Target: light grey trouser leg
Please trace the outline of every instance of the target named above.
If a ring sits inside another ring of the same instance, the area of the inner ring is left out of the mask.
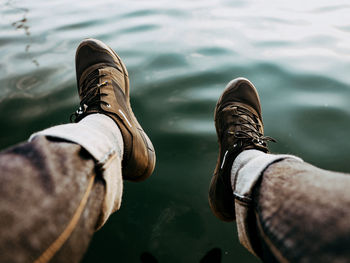
[[[58,251],[53,250],[53,262],[78,262],[82,257],[96,228],[101,211],[105,189],[104,183],[100,176],[96,176],[95,162],[91,156],[77,144],[51,141],[42,136],[38,136],[33,141],[18,145],[5,151],[0,154],[0,198],[1,202],[0,209],[0,262],[34,262],[52,245],[65,230],[76,212],[89,185],[91,178],[95,177],[92,189],[86,205],[73,231]]]
[[[122,191],[121,160],[123,149],[123,141],[118,127],[109,117],[99,114],[94,114],[87,117],[77,124],[69,124],[57,126],[38,133],[31,137],[31,141],[11,148],[0,153],[0,262],[47,262],[51,260],[55,262],[78,262],[82,257],[95,230],[103,225],[111,213],[120,207]]]
[[[241,182],[240,186],[235,185],[234,191],[239,194],[243,194],[243,198],[236,197],[236,215],[239,232],[243,233],[241,240],[243,244],[266,262],[350,262],[350,181],[349,175],[320,169],[292,156],[270,155],[255,151],[256,155],[247,153],[243,154],[236,164],[239,168],[233,171],[232,177],[236,183]],[[254,177],[254,173],[246,171],[250,170],[246,168],[258,166],[262,163],[257,162],[257,158],[278,158],[271,162],[267,162],[256,176],[254,182],[250,185],[241,178]],[[250,189],[245,196],[243,189]],[[243,162],[244,156],[247,161]]]
[[[264,174],[260,185],[255,191],[255,207],[257,223],[260,235],[277,259],[293,262],[350,262],[350,175],[323,170],[306,163],[302,163],[292,160],[284,160],[268,167]]]

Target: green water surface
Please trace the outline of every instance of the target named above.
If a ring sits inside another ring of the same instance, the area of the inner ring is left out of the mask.
[[[116,50],[128,66],[131,82],[131,100],[135,114],[153,142],[157,153],[157,165],[153,177],[142,183],[125,183],[122,207],[94,237],[83,262],[138,262],[142,252],[149,252],[161,262],[199,262],[206,252],[215,247],[222,249],[222,262],[259,262],[239,244],[234,223],[223,223],[212,215],[207,200],[209,182],[216,163],[217,146],[213,120],[213,112],[217,99],[228,81],[236,77],[243,76],[249,78],[257,87],[261,96],[266,134],[275,137],[280,143],[271,145],[272,152],[292,153],[322,168],[349,172],[350,132],[350,26],[348,1],[267,1],[245,0],[163,1],[69,0],[31,1],[0,0],[0,145],[1,149],[27,139],[30,134],[46,127],[67,122],[70,114],[79,103],[75,81],[74,56],[76,47],[83,38],[92,37],[102,40]]]

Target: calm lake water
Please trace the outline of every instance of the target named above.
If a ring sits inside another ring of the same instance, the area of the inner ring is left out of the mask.
[[[210,211],[207,200],[208,185],[216,162],[217,146],[213,118],[215,104],[226,83],[238,76],[248,77],[257,87],[261,95],[266,134],[274,137],[280,142],[270,146],[273,152],[297,154],[305,160],[323,168],[349,172],[350,134],[350,6],[347,1],[257,1],[252,0],[152,1],[118,1],[106,0],[94,1],[42,0],[28,1],[0,0],[0,8],[0,125],[1,129],[0,144],[1,149],[27,139],[31,133],[49,126],[67,122],[70,114],[78,104],[75,80],[74,57],[76,47],[83,38],[90,37],[101,39],[117,51],[127,65],[131,79],[131,99],[135,114],[153,142],[157,152],[157,166],[153,177],[142,183],[126,183],[122,208],[112,216],[104,228],[95,235],[83,262],[138,262],[142,252],[149,252],[161,262],[198,262],[211,248],[221,248],[223,262],[259,262],[238,243],[235,224],[218,221]]]

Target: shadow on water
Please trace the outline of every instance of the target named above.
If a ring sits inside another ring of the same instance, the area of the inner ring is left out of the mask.
[[[219,248],[213,248],[207,252],[199,262],[200,263],[221,263],[222,253],[221,249]],[[155,256],[148,252],[145,252],[141,254],[140,259],[141,263],[159,263]]]

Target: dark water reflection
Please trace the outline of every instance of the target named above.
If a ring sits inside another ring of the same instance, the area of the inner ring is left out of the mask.
[[[221,249],[217,248],[213,248],[207,252],[199,262],[202,263],[221,263],[222,253]],[[141,263],[157,263],[159,262],[156,258],[155,256],[148,252],[143,252],[140,257],[140,259]]]
[[[234,224],[220,223],[211,213],[207,203],[207,189],[216,160],[217,145],[213,123],[213,111],[217,99],[227,82],[235,77],[245,76],[255,83],[261,95],[266,133],[278,139],[279,143],[271,147],[274,152],[293,153],[323,168],[350,172],[348,161],[350,142],[347,138],[350,128],[349,87],[350,79],[349,6],[346,1],[296,1],[285,3],[271,0],[260,2],[251,0],[247,1],[133,1],[117,2],[110,0],[64,1],[18,1],[0,1],[0,78],[1,82],[0,97],[0,147],[3,148],[26,139],[32,132],[53,125],[66,122],[78,103],[75,84],[74,57],[75,49],[81,39],[88,37],[98,38],[106,42],[118,52],[127,64],[131,78],[133,109],[156,147],[158,160],[154,176],[147,181],[139,184],[126,183],[123,206],[95,236],[83,262],[140,262],[140,255],[146,250],[160,262],[199,262],[213,246],[222,250],[222,262],[257,262],[238,243]]]

